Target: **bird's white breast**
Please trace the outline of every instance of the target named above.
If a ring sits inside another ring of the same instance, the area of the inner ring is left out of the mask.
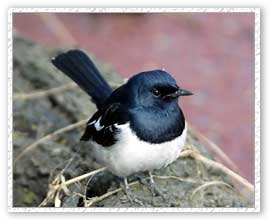
[[[182,135],[171,141],[166,142],[158,144],[154,144],[148,143],[139,139],[132,131],[128,123],[124,125],[116,125],[120,130],[117,136],[117,143],[109,147],[103,147],[96,143],[92,141],[93,147],[93,152],[94,156],[99,163],[105,166],[113,173],[118,176],[125,177],[137,172],[142,171],[157,169],[161,168],[166,166],[172,162],[177,158],[185,143],[187,130],[187,125],[185,125]]]

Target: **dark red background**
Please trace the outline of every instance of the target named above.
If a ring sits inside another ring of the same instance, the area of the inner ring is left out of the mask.
[[[22,13],[14,15],[14,28],[23,35],[46,46],[71,48],[77,45],[91,52],[99,59],[113,66],[115,70],[125,77],[129,77],[141,71],[159,68],[163,68],[174,76],[177,80],[179,85],[194,92],[195,96],[182,98],[180,102],[188,121],[205,135],[221,147],[226,154],[233,160],[240,169],[243,175],[253,182],[254,174],[254,32],[254,13],[184,13],[150,14],[45,14]]]

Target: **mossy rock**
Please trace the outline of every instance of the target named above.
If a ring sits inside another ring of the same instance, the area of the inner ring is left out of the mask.
[[[214,172],[204,165],[190,158],[183,158],[177,160],[167,167],[153,172],[158,176],[174,176],[182,179],[169,178],[167,179],[155,178],[157,186],[164,195],[165,200],[160,196],[153,197],[148,187],[139,183],[131,187],[134,196],[143,202],[143,207],[252,207],[253,203],[239,194],[226,174],[219,172]],[[52,140],[44,142],[18,160],[14,166],[13,181],[14,196],[13,200],[16,207],[37,207],[47,194],[49,184],[64,167],[73,158],[63,175],[68,179],[84,174],[100,167],[91,157],[91,147],[86,143],[78,142],[83,131],[83,127],[62,134]],[[90,117],[95,111],[95,105],[89,101],[89,97],[77,87],[63,92],[30,100],[14,99],[13,104],[13,130],[14,158],[20,153],[22,149],[45,135],[70,124]],[[46,49],[34,43],[15,35],[13,43],[14,64],[13,89],[15,95],[21,93],[29,93],[44,89],[56,88],[72,81],[54,68],[50,62],[51,57],[63,50],[54,50]],[[78,192],[84,194],[86,190],[89,197],[98,196],[119,188],[119,179],[107,172],[94,176],[86,189],[87,181],[82,181],[79,187],[75,184],[68,187],[71,192]],[[135,205],[131,204],[122,190],[93,204],[92,207],[131,207]],[[124,80],[109,67],[97,61],[98,67],[111,84],[121,84]],[[209,158],[214,159],[206,148],[193,133],[189,131],[187,142],[196,148],[200,153]],[[62,207],[76,207],[82,204],[80,197],[74,194],[68,195],[61,193]],[[207,182],[222,181],[233,187],[217,184],[204,188],[194,194],[194,190]],[[136,177],[132,175],[129,179],[130,182],[136,181]]]

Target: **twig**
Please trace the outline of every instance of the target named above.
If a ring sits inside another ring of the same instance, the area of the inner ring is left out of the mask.
[[[40,143],[42,143],[59,135],[65,132],[72,130],[81,126],[85,124],[88,120],[89,119],[85,119],[80,121],[57,130],[41,138],[35,142],[25,147],[16,157],[14,161],[14,164],[16,164],[18,160],[22,158],[25,154],[31,150],[32,150],[37,147]]]
[[[52,184],[51,183],[50,188],[54,193],[56,197],[57,193],[57,192],[61,191],[61,190],[66,188],[67,190],[67,186],[81,181],[89,177],[93,177],[96,174],[104,171],[108,168],[105,167],[103,167],[99,169],[93,171],[74,178],[73,178],[62,183]],[[122,189],[121,187],[117,189],[106,193],[106,194],[103,195],[98,197],[94,197],[90,199],[86,199],[86,195],[82,195],[83,198],[87,205],[86,206],[88,207],[116,193],[123,190]],[[184,181],[192,183],[199,184],[200,182],[190,179],[186,179],[175,176],[161,176],[153,175],[154,178],[163,179],[175,179],[180,181]],[[136,181],[128,184],[130,185],[128,186],[132,186],[139,183],[138,181]],[[52,193],[47,194],[52,198]],[[42,206],[46,203],[43,202],[41,206]],[[57,201],[58,203],[59,205],[59,201]],[[46,200],[49,201],[49,199]]]
[[[90,172],[77,177],[71,179],[66,181],[65,184],[68,185],[78,182],[80,182],[80,181],[96,174],[104,171],[108,168],[105,167],[101,167],[103,168],[100,168],[96,170]],[[54,187],[58,187],[61,185],[57,185]]]
[[[56,95],[57,94],[65,91],[66,90],[72,89],[79,88],[77,84],[73,82],[71,82],[58,87],[52,88],[47,90],[43,90],[37,91],[30,93],[16,93],[13,95],[13,99],[16,100],[26,100],[35,99],[52,95]],[[121,84],[110,83],[110,84],[112,88],[116,88],[120,86]]]
[[[177,176],[159,176],[153,175],[153,177],[160,179],[171,179],[178,180],[183,182],[187,182],[195,184],[202,184],[194,190],[191,195],[191,200],[193,196],[199,191],[210,186],[218,185],[222,185],[226,186],[230,188],[232,188],[232,186],[222,181],[206,181],[208,182],[202,181],[197,181],[193,179],[182,178]]]
[[[203,156],[197,152],[192,150],[184,150],[186,151],[182,151],[179,156],[180,158],[187,157],[191,157],[196,160],[199,161],[200,161],[204,164],[210,167],[221,171],[227,175],[233,180],[235,184],[234,185],[238,190],[240,193],[242,195],[250,200],[253,200],[254,194],[254,186],[245,179],[228,168],[223,165],[219,163],[209,159]]]
[[[204,189],[211,186],[223,185],[227,187],[232,189],[232,186],[224,182],[220,181],[209,181],[211,182],[206,182],[198,187],[191,193],[190,200],[192,200],[192,198],[193,198],[195,194]]]
[[[197,181],[193,179],[182,178],[177,176],[161,176],[153,175],[154,178],[161,179],[171,179],[178,180],[183,182],[187,182],[195,184],[197,184],[201,183],[201,181]]]
[[[77,84],[76,84],[73,82],[60,86],[55,88],[54,88],[46,90],[37,91],[30,93],[24,93],[14,94],[13,97],[14,100],[23,99],[21,100],[33,99],[47,96],[63,92],[64,91],[70,89],[78,88]]]
[[[87,202],[85,206],[85,207],[89,207],[96,203],[101,201],[111,196],[112,195],[117,193],[123,190],[121,187],[111,191],[110,191],[98,197],[94,197],[85,201]],[[175,179],[181,181],[185,181],[198,184],[201,183],[194,180],[186,179],[185,179],[175,176],[158,176],[154,175],[153,177],[160,179]],[[209,182],[206,182],[202,185],[200,186],[203,187],[199,189],[199,187],[198,186],[197,191],[209,186],[216,185],[225,185],[229,187],[231,187],[230,185],[220,181],[213,181]],[[140,183],[139,181],[134,181],[134,182],[127,184],[130,186],[136,185]]]
[[[47,205],[50,201],[54,201],[55,195],[56,197],[57,192],[56,188],[53,186],[59,184],[60,182],[60,175],[58,174],[52,182],[53,183],[49,184],[49,189],[46,196],[43,200],[39,205],[38,207],[41,207]]]
[[[67,187],[66,181],[64,176],[63,173],[60,177],[61,181],[61,186],[60,186],[62,190],[63,190],[65,194],[69,196],[71,194],[68,188]]]
[[[231,169],[237,172],[239,172],[240,171],[236,164],[222,151],[220,147],[218,147],[215,143],[210,140],[196,129],[192,126],[189,124],[188,123],[188,128],[194,136],[196,136],[201,142],[205,144],[205,147],[213,153],[213,154],[218,156],[220,160],[224,162],[226,166],[227,166]]]
[[[88,186],[91,181],[93,178],[93,176],[90,176],[85,185],[84,190],[84,197],[83,198],[85,203],[87,199],[87,194]]]
[[[101,201],[109,197],[114,194],[118,193],[119,192],[124,190],[120,187],[121,188],[118,188],[112,191],[110,191],[98,197],[94,197],[88,200],[87,201],[86,199],[87,203],[85,206],[85,207],[89,207],[96,203]],[[133,182],[128,184],[128,186],[130,186],[131,188],[131,186],[139,184],[139,181],[135,181]]]
[[[195,160],[199,161],[208,166],[212,168],[217,169],[223,172],[233,179],[240,186],[244,187],[244,191],[238,188],[240,193],[248,192],[242,196],[250,198],[250,194],[254,192],[254,186],[242,177],[232,171],[223,165],[217,162],[211,160],[203,156],[199,152],[192,150],[188,149],[181,152],[179,158],[187,157],[191,157]],[[59,203],[55,195],[59,195],[59,191],[64,190],[64,188],[67,192],[67,186],[81,181],[96,174],[104,171],[108,168],[103,167],[98,169],[82,175],[63,182],[61,176],[58,175],[54,181],[50,184],[49,189],[47,196],[40,205],[41,206],[47,205],[48,201],[52,201],[57,200],[57,206]],[[192,192],[191,198],[199,191],[207,187],[215,185],[224,185],[228,187],[233,188],[228,184],[221,181],[212,181],[210,182],[198,181],[191,179],[187,179],[176,176],[160,176],[154,175],[155,178],[162,179],[172,179],[189,182],[195,184],[202,184]],[[87,200],[85,195],[82,196],[85,198],[86,205],[84,206],[89,207],[98,202],[103,200],[116,193],[123,190],[119,188],[112,191],[106,193],[98,197],[94,197]],[[139,183],[138,181],[129,184],[129,187]]]
[[[59,207],[61,207],[61,204],[62,202],[60,198],[60,191],[57,191],[56,194],[54,201],[54,206],[58,208]]]
[[[65,178],[63,183],[61,180],[63,180],[62,173],[61,171],[59,176],[58,174],[51,184],[49,184],[49,189],[46,198],[40,203],[39,207],[45,206],[47,204],[51,201],[53,201],[57,200],[58,204],[59,204],[59,202],[56,197],[58,194],[58,198],[61,190],[63,190],[67,192],[69,192],[67,186],[72,184],[75,183],[79,182],[84,179],[95,175],[96,174],[104,171],[107,169],[104,167],[97,169],[88,173],[82,175],[71,179],[66,181],[65,182]]]

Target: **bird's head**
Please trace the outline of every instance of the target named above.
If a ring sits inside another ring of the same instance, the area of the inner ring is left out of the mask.
[[[133,92],[132,97],[135,97],[135,101],[136,105],[147,107],[152,106],[157,106],[162,108],[172,104],[173,103],[177,103],[180,96],[193,95],[190,91],[180,88],[177,84],[175,80],[171,75],[164,71],[160,70],[149,71],[140,73],[136,75],[129,79],[127,83]]]

